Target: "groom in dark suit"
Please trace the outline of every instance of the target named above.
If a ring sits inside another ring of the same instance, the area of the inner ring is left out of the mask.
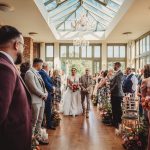
[[[116,62],[114,65],[114,69],[116,72],[116,73],[112,79],[111,78],[110,83],[111,99],[112,110],[113,118],[113,124],[116,128],[117,131],[119,129],[119,125],[121,122],[122,110],[121,106],[123,95],[123,91],[122,87],[123,81],[123,74],[121,70],[120,71],[121,65],[121,63],[120,62]]]
[[[0,149],[3,150],[30,150],[31,148],[31,137],[32,133],[31,126],[31,97],[29,92],[18,72],[15,65],[21,63],[21,55],[24,49],[24,41],[22,35],[16,28],[9,26],[2,26],[0,29]]]
[[[39,73],[41,76],[45,84],[45,86],[48,92],[48,97],[45,103],[45,107],[46,121],[47,127],[48,129],[52,129],[54,130],[56,129],[53,124],[51,120],[52,110],[52,98],[53,100],[52,95],[53,91],[54,93],[55,88],[52,80],[48,74],[49,70],[48,64],[47,63],[43,63],[43,69],[39,71]]]

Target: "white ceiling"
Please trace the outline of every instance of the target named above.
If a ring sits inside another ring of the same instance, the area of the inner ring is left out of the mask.
[[[36,32],[39,34],[32,37],[34,41],[41,42],[56,42],[56,40],[46,22],[42,16],[39,10],[35,4],[33,0],[1,0],[1,1],[9,4],[15,7],[15,11],[11,12],[4,12],[0,11],[0,20],[3,24],[7,24],[12,25],[18,28],[22,32],[24,36],[29,36],[28,33],[31,32]],[[132,40],[137,38],[143,34],[149,31],[150,31],[150,0],[135,0],[135,1],[128,11],[122,18],[111,33],[109,35],[106,41],[109,42],[115,42],[119,43],[121,42],[125,42],[128,40]],[[128,32],[128,31],[133,33],[134,34],[127,36],[121,34],[124,32]]]
[[[4,12],[0,11],[0,22],[2,22],[2,24],[5,24],[14,26],[20,30],[23,34],[25,36],[29,36],[28,32],[36,32],[39,34],[32,37],[35,41],[44,42],[54,42],[55,40],[55,39],[47,24],[43,18],[41,14],[35,4],[33,0],[0,0],[0,2],[4,2],[11,5],[15,7],[15,10],[12,12]]]
[[[120,42],[124,41],[137,39],[139,37],[145,33],[149,31],[150,31],[150,0],[135,0],[135,1],[131,7],[130,7],[128,11],[121,20],[112,32],[107,39],[107,41],[112,42],[116,42],[116,41]],[[127,36],[128,35],[123,35],[124,32],[132,32],[132,34]]]

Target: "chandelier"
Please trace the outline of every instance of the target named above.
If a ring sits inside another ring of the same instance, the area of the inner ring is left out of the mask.
[[[92,20],[89,19],[86,14],[82,13],[79,18],[80,19],[76,19],[71,22],[71,26],[76,30],[80,30],[78,31],[83,30],[84,30],[88,31],[94,29],[96,25],[96,23]]]
[[[78,37],[73,40],[73,44],[74,46],[83,47],[89,46],[89,41],[84,39],[85,38],[78,36],[80,37]]]

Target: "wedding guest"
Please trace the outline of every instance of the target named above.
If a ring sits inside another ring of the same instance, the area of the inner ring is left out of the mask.
[[[81,76],[80,80],[81,94],[81,100],[83,112],[83,115],[86,115],[86,118],[89,118],[90,102],[92,87],[92,75],[91,77],[90,72],[88,68],[86,68],[85,73],[85,75]],[[85,99],[86,97],[86,101],[87,107],[85,107]]]
[[[142,82],[141,88],[142,92],[142,99],[144,103],[145,99],[148,99],[149,104],[150,102],[149,103],[150,99],[150,64],[148,64],[144,66],[144,78]],[[150,150],[150,125],[149,126],[149,130],[148,145],[147,150]],[[149,121],[149,125],[150,123],[150,107],[148,108],[147,109],[148,117]]]
[[[41,76],[38,71],[40,71],[42,69],[43,61],[41,59],[37,58],[36,57],[33,61],[33,66],[26,72],[25,77],[25,82],[30,91],[32,98],[32,129],[33,135],[37,135],[36,134],[40,137],[36,140],[38,140],[40,144],[48,144],[48,141],[44,141],[41,137],[40,139],[41,133],[41,127],[43,119],[45,106],[45,102],[47,99],[48,94],[46,90],[44,82]]]
[[[98,92],[98,101],[100,108],[102,108],[105,102],[106,104],[107,101],[107,96],[108,98],[107,94],[109,93],[108,85],[107,87],[108,75],[107,77],[108,73],[108,70],[106,70],[105,72],[104,70],[103,77],[99,83],[97,88],[99,89]]]
[[[67,77],[64,70],[62,70],[61,73],[61,93],[62,97],[65,91],[66,91],[67,81]]]
[[[15,64],[21,64],[22,60],[22,55],[24,48],[24,40],[22,34],[15,28],[11,26],[4,26],[0,27],[0,149],[3,150],[30,150],[31,148],[31,139],[32,135],[31,124],[31,97],[29,92],[22,79],[19,74],[18,70],[16,68]]]
[[[134,73],[133,73],[131,68],[129,66],[126,70],[126,75],[127,75],[123,82],[123,92],[126,93],[135,93],[137,89],[138,80]]]
[[[119,133],[119,124],[121,124],[122,109],[121,106],[122,101],[123,97],[123,92],[122,88],[123,80],[123,74],[121,70],[121,64],[120,62],[116,62],[115,64],[114,62],[114,69],[116,72],[112,79],[111,78],[110,83],[111,99],[112,110],[113,118],[113,125],[114,125],[116,129],[115,132],[118,133]]]
[[[39,72],[39,73],[41,76],[45,84],[45,86],[48,92],[48,97],[46,101],[45,102],[45,108],[46,120],[46,124],[48,129],[52,129],[54,130],[56,129],[53,124],[52,119],[52,102],[53,98],[52,95],[55,90],[55,88],[51,77],[49,77],[48,72],[49,72],[49,68],[48,63],[43,63],[43,67]]]
[[[61,99],[61,78],[59,74],[59,71],[58,70],[54,70],[52,79],[53,81],[54,86],[55,86],[54,101],[55,111],[56,109],[59,113],[60,110],[59,107]]]
[[[28,62],[24,62],[26,63],[22,63],[20,66],[20,70],[21,74],[20,74],[23,80],[24,80],[25,75],[27,71],[28,71],[30,67],[30,63]]]

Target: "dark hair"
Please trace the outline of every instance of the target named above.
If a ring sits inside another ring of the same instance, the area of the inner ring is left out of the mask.
[[[23,81],[25,76],[25,75],[27,71],[28,71],[30,67],[30,63],[28,62],[24,62],[26,63],[22,63],[20,66],[21,77],[23,78]]]
[[[118,65],[116,66],[121,67],[121,63],[119,62],[115,62],[114,65]]]
[[[33,63],[33,65],[40,63],[43,63],[43,60],[39,58],[34,58]]]
[[[7,43],[7,42],[20,36],[21,34],[21,32],[20,32],[15,28],[11,26],[6,25],[1,27],[0,28],[0,45]]]
[[[144,78],[149,78],[150,76],[150,64],[146,64],[144,67]]]
[[[106,77],[108,73],[108,70],[105,70],[103,74],[103,77]]]

